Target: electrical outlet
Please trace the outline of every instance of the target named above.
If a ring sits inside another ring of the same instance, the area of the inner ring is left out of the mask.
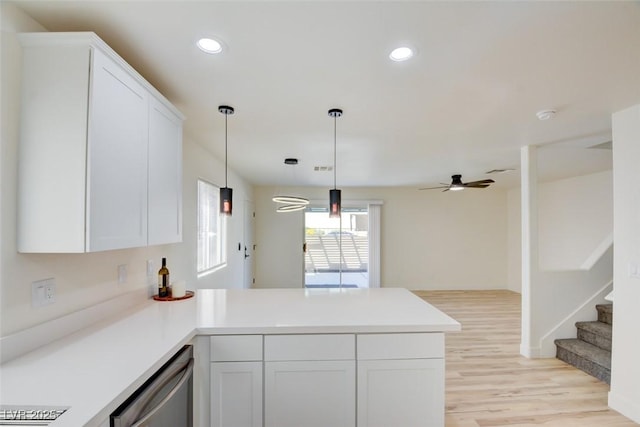
[[[149,277],[153,277],[155,274],[156,273],[154,265],[154,261],[151,259],[146,261],[146,265],[147,275]]]
[[[123,284],[127,282],[127,266],[128,265],[124,264],[122,265],[118,265],[118,284]]]
[[[55,302],[55,293],[56,287],[54,278],[50,278],[43,280],[32,282],[32,307],[40,307],[52,304]]]

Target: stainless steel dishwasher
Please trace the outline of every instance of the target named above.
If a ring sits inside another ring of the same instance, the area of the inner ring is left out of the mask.
[[[177,353],[115,411],[110,416],[110,427],[193,427],[193,367],[194,363],[192,346],[186,345]]]

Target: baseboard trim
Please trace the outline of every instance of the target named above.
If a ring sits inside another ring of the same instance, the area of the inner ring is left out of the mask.
[[[628,418],[637,423],[640,423],[640,404],[625,397],[611,390],[608,394],[608,406],[612,409],[618,412],[622,415]]]
[[[521,343],[520,348],[520,353],[523,357],[530,358],[540,358],[540,347],[530,347],[523,343]]]

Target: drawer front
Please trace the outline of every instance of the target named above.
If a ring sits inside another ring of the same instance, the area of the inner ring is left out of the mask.
[[[317,335],[265,335],[264,350],[265,361],[294,361],[298,360],[302,361],[323,360],[351,360],[355,359],[355,335],[351,334],[321,334]]]
[[[363,334],[357,336],[357,350],[358,360],[380,360],[405,359],[444,358],[444,333],[398,333],[396,334]]]
[[[210,341],[210,359],[215,362],[232,361],[263,361],[263,350],[262,335],[221,335],[219,336],[211,336]]]

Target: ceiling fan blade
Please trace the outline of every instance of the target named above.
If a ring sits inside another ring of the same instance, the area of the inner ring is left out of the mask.
[[[449,188],[449,185],[443,185],[445,186],[431,187],[423,188],[419,188],[419,190],[429,190],[436,189]]]
[[[472,182],[464,183],[465,186],[472,186],[478,184],[490,184],[495,182],[494,180],[490,179],[486,179],[484,180],[474,181]]]
[[[485,188],[489,187],[489,184],[476,184],[468,185],[470,184],[465,184],[464,187],[467,188]]]
[[[450,191],[450,188],[448,187],[446,188],[441,192],[445,192]]]

